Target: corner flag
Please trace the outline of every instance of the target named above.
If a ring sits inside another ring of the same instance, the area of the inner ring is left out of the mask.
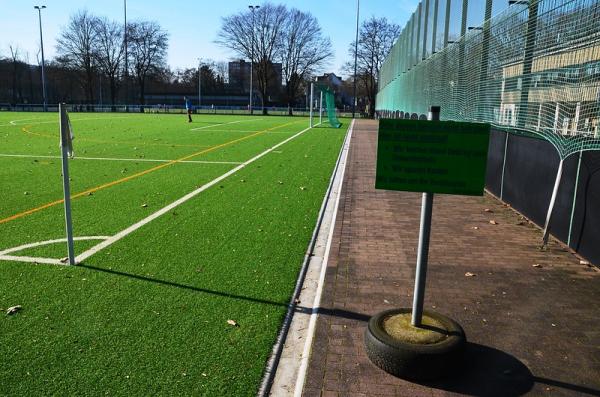
[[[72,141],[74,139],[71,125],[65,104],[59,104],[59,114],[60,128],[62,160],[62,173],[63,179],[64,201],[65,218],[67,239],[68,257],[68,261],[70,265],[76,265],[75,261],[73,237],[70,198],[70,189],[68,163],[68,158],[74,155]]]
[[[74,136],[72,126],[66,109],[64,109],[65,117],[66,117],[66,121],[64,129],[62,123],[62,116],[61,117],[61,147],[65,146],[68,154],[69,158],[73,158],[74,154],[72,140],[73,142]],[[61,116],[62,112],[61,110]]]

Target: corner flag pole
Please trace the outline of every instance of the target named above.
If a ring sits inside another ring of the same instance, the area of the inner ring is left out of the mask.
[[[62,163],[63,186],[64,194],[64,204],[66,228],[68,252],[68,261],[70,265],[76,265],[75,260],[71,212],[69,175],[68,164],[68,157],[73,155],[72,140],[72,133],[65,104],[59,104],[60,124]]]

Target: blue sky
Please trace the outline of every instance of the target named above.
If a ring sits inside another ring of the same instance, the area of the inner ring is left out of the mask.
[[[179,1],[127,0],[128,22],[136,19],[153,20],[159,22],[170,34],[168,62],[172,68],[182,68],[196,66],[198,57],[227,61],[235,56],[231,52],[216,45],[214,41],[221,24],[221,18],[246,9],[249,4],[263,4],[259,2],[232,0],[209,1],[203,0],[190,1]],[[96,15],[108,17],[119,21],[123,21],[123,0],[48,0],[44,1],[18,0],[0,0],[0,55],[6,56],[10,54],[9,45],[17,46],[24,52],[28,52],[30,63],[36,63],[36,55],[39,50],[38,14],[32,6],[45,4],[47,8],[42,13],[45,57],[50,60],[56,53],[55,43],[60,31],[68,22],[69,16],[79,9],[86,9]],[[326,71],[341,73],[341,67],[348,58],[348,47],[355,35],[356,2],[345,0],[290,0],[272,3],[282,3],[288,6],[311,12],[318,20],[326,36],[330,37],[335,55]],[[386,17],[393,22],[403,26],[418,4],[418,0],[361,0],[360,21],[373,16]]]

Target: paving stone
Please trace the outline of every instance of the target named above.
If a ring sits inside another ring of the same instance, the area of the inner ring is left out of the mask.
[[[425,305],[459,321],[464,328],[469,342],[467,352],[468,364],[448,379],[426,384],[412,383],[389,375],[372,364],[365,355],[363,335],[369,317],[379,311],[394,307],[411,307],[420,213],[421,195],[417,193],[374,190],[377,137],[377,121],[356,120],[322,296],[322,314],[318,317],[315,347],[312,351],[304,395],[365,396],[443,396],[476,395],[496,396],[529,395],[567,396],[600,395],[600,272],[581,263],[564,246],[552,241],[546,250],[539,250],[541,231],[531,224],[519,225],[519,214],[490,195],[479,197],[435,195]],[[464,277],[467,272],[475,273],[474,277]]]

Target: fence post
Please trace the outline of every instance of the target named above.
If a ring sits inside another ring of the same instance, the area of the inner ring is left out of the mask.
[[[564,160],[562,158],[560,161],[551,198],[549,205],[545,223],[543,235],[543,241],[542,246],[545,246],[547,244],[549,236],[549,232],[552,215],[553,210],[558,190],[560,185],[562,174],[563,168],[563,164]]]

